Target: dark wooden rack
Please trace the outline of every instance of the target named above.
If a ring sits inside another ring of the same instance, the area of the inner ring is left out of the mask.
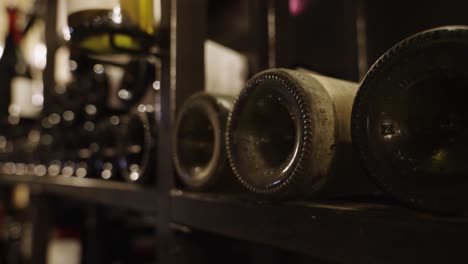
[[[189,255],[192,250],[183,251],[186,246],[179,246],[178,232],[182,230],[199,230],[217,234],[227,237],[269,245],[278,248],[300,253],[333,263],[466,263],[468,259],[465,248],[468,237],[468,218],[437,217],[394,205],[380,204],[325,202],[294,202],[276,203],[261,201],[252,196],[185,192],[176,188],[171,157],[171,134],[176,107],[190,95],[204,88],[203,45],[206,34],[205,15],[208,0],[162,0],[162,30],[166,35],[160,46],[166,55],[161,58],[161,102],[158,139],[158,161],[155,185],[143,187],[131,184],[92,179],[6,175],[0,175],[0,185],[27,184],[32,187],[34,212],[33,221],[33,263],[44,263],[47,238],[47,212],[51,209],[48,202],[56,196],[112,207],[128,209],[156,216],[157,252],[159,263],[205,263],[191,261],[190,257],[180,258],[180,255]],[[285,14],[284,10],[276,10],[275,7],[287,8],[284,0],[249,0],[249,19],[253,26],[250,33],[252,50],[249,54],[259,54],[253,60],[252,70],[257,72],[268,67],[287,66],[280,64],[288,58],[281,55],[290,39],[280,35],[277,40],[265,35],[269,28],[267,17],[274,15],[279,19]],[[47,26],[46,42],[49,50],[46,61],[54,61],[54,53],[59,44],[55,31],[57,0],[42,0],[48,7],[44,16]],[[357,9],[346,9],[350,15],[343,18],[348,27],[358,13],[363,0],[345,1],[345,7],[357,7]],[[53,87],[54,65],[50,62],[44,72],[45,87]],[[356,75],[358,69],[345,69],[346,76]],[[350,55],[344,57],[362,61],[361,54]],[[278,24],[278,30],[287,25]]]
[[[113,182],[95,179],[57,176],[53,177],[47,176],[42,177],[26,175],[0,175],[0,182],[3,184],[19,184],[21,183],[29,185],[34,194],[45,194],[59,196],[66,198],[71,199],[126,209],[153,214],[156,212],[156,191],[133,184],[117,182]]]
[[[468,258],[464,252],[468,229],[468,218],[437,217],[392,205],[340,202],[293,202],[277,203],[262,201],[246,196],[205,194],[185,192],[174,189],[171,193],[172,200],[171,204],[172,220],[178,224],[243,240],[257,242],[301,253],[334,263],[421,263],[466,262]]]

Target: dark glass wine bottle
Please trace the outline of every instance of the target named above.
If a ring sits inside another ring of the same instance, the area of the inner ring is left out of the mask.
[[[123,118],[121,123],[122,133],[120,140],[119,163],[120,172],[122,176],[126,181],[134,183],[147,183],[154,182],[155,178],[156,159],[157,129],[155,116],[153,112],[134,112]]]
[[[23,36],[23,32],[17,27],[18,11],[16,8],[8,8],[9,27],[7,36],[5,40],[5,47],[0,59],[0,80],[4,86],[0,91],[0,122],[4,125],[10,125],[9,131],[13,137],[20,136],[25,136],[25,132],[29,130],[34,123],[34,119],[39,115],[42,104],[38,105],[34,104],[32,92],[33,88],[33,83],[30,66],[26,61],[23,53],[19,46]]]
[[[76,51],[70,59],[70,64],[72,80],[66,84],[58,84],[55,90],[55,96],[57,100],[57,103],[68,110],[78,113],[87,106],[91,104],[103,108],[107,107],[107,98],[109,94],[109,82],[107,77],[105,74],[105,68],[101,63],[91,59],[85,55]]]
[[[77,162],[77,152],[76,150],[80,140],[77,127],[61,127],[60,130],[62,134],[63,141],[65,145],[61,159],[62,163],[61,176],[68,177],[75,175],[78,163]]]
[[[62,168],[66,142],[64,140],[63,133],[58,124],[58,115],[52,114],[43,118],[41,123],[42,127],[40,142],[40,150],[41,160],[40,164],[44,166],[46,173],[42,174],[42,169],[39,169],[40,176],[48,175],[49,176],[56,176],[60,175]]]
[[[400,201],[415,207],[436,212],[449,213],[459,212],[468,209],[466,202],[468,198],[468,155],[466,151],[468,144],[468,109],[466,105],[468,78],[468,26],[447,26],[422,32],[406,39],[396,45],[381,57],[368,72],[362,83],[354,103],[352,118],[352,128],[353,142],[358,150],[363,162],[373,179],[384,189]]]
[[[69,135],[75,139],[68,141],[66,153],[67,151],[69,159],[74,164],[74,171],[73,176],[80,178],[87,178],[98,177],[103,172],[99,170],[96,174],[95,166],[96,164],[94,160],[98,154],[100,145],[98,143],[98,130],[95,125],[97,121],[97,114],[98,110],[92,105],[88,105],[83,110],[80,123],[64,129],[69,130]]]
[[[245,88],[241,92],[228,119],[226,142],[229,160],[234,172],[241,183],[251,191],[264,194],[271,194],[270,197],[293,198],[316,196],[325,197],[338,197],[350,195],[371,194],[372,190],[363,178],[363,174],[353,159],[353,151],[351,143],[350,122],[352,103],[358,87],[356,83],[331,78],[302,70],[273,69],[258,74],[248,81]]]
[[[15,169],[17,175],[34,175],[34,171],[36,166],[37,157],[37,152],[40,140],[40,132],[38,128],[34,127],[28,132],[26,136],[17,139],[14,143],[15,150],[14,154],[10,160],[15,162]]]
[[[18,53],[17,48],[21,38],[21,35],[16,25],[18,13],[17,9],[8,9],[8,22],[9,26],[7,35],[5,40],[4,49],[0,59],[0,79],[3,84],[8,84],[2,89],[0,89],[0,107],[1,121],[3,125],[8,125],[9,109],[11,102],[11,89],[9,86],[15,74],[16,66],[18,58],[17,57]]]
[[[34,170],[34,175],[39,176],[45,176],[48,172],[48,168],[52,161],[60,158],[62,154],[62,150],[60,146],[60,139],[61,131],[57,127],[57,125],[52,124],[47,116],[45,116],[41,119],[39,140],[35,161],[36,166]]]
[[[69,59],[71,75],[63,78],[60,83],[56,85],[54,95],[58,104],[67,109],[77,112],[82,109],[87,105],[94,105],[99,108],[101,113],[122,113],[126,112],[143,98],[149,89],[152,89],[155,80],[156,66],[154,60],[141,56],[117,55],[99,55],[90,56],[73,48]],[[66,62],[60,61],[63,65]]]
[[[70,28],[71,41],[73,45],[77,45],[80,49],[95,53],[145,52],[154,44],[154,37],[159,26],[160,8],[160,4],[159,0],[141,0],[137,1],[129,0],[103,0],[99,1],[89,0],[70,0],[67,2],[68,18],[68,24]]]
[[[221,189],[235,189],[238,184],[228,164],[225,145],[225,136],[227,119],[228,115],[232,108],[235,98],[227,96],[204,93],[199,93],[190,97],[182,106],[177,118],[173,142],[173,159],[180,181],[187,187],[194,190]]]
[[[127,111],[138,102],[147,94],[148,90],[152,89],[156,78],[156,66],[154,62],[144,57],[135,56],[124,66],[122,68],[124,72],[117,89],[117,101],[113,108],[118,108],[116,109]]]
[[[91,149],[95,148],[93,159],[94,167],[94,171],[99,178],[106,180],[119,180],[121,177],[118,165],[118,143],[120,134],[119,133],[119,118],[112,116],[114,117],[104,118],[97,123],[95,133],[94,143],[92,143]]]
[[[3,158],[5,162],[2,167],[5,173],[17,174],[22,175],[34,170],[33,159],[34,161],[33,152],[37,141],[33,142],[36,138],[30,136],[33,128],[42,109],[43,98],[42,91],[42,81],[38,76],[37,71],[33,71],[33,67],[28,63],[23,52],[25,50],[21,48],[21,44],[28,44],[37,45],[40,40],[36,39],[29,39],[31,35],[27,34],[31,28],[38,29],[37,27],[33,27],[35,19],[34,16],[29,19],[26,27],[22,30],[18,25],[19,15],[19,10],[15,7],[7,7],[8,21],[8,33],[5,40],[5,45],[0,60],[0,81],[3,85],[0,91],[0,126],[3,128],[1,134],[5,139],[3,149]]]

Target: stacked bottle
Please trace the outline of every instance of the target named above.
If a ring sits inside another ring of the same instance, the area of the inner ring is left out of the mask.
[[[154,54],[159,32],[161,1],[137,1],[117,0],[95,1],[60,1],[68,7],[68,25],[60,25],[68,29],[63,31],[65,40],[69,41],[58,49],[55,55],[55,87],[49,87],[46,107],[42,110],[43,94],[34,94],[36,71],[31,69],[31,62],[27,61],[20,46],[23,37],[34,25],[35,14],[21,31],[17,23],[20,14],[16,8],[8,8],[9,29],[0,63],[0,80],[8,85],[8,89],[3,89],[0,98],[0,125],[5,128],[0,136],[0,172],[7,174],[33,174],[38,176],[93,177],[109,180],[126,180],[133,183],[147,183],[153,181],[156,158],[156,99],[157,89],[153,89],[156,77],[158,61]],[[41,71],[46,66],[43,60]]]
[[[271,197],[307,199],[307,197],[354,197],[358,195],[382,195],[376,186],[403,204],[437,213],[465,213],[468,185],[465,175],[468,171],[466,159],[468,113],[464,101],[468,76],[465,71],[468,59],[468,26],[449,26],[421,32],[399,43],[380,58],[368,72],[361,85],[302,70],[274,69],[260,73],[249,80],[233,105],[231,101],[208,94],[196,94],[183,105],[177,119],[174,140],[174,161],[180,181],[190,189],[201,190],[209,189],[211,182],[229,180],[229,172],[224,171],[224,144],[220,138],[226,130],[226,151],[232,169],[239,182],[248,190]],[[367,178],[361,164],[366,168],[371,180]],[[225,129],[226,112],[230,112]]]
[[[354,103],[352,123],[353,141],[369,174],[381,188],[401,202],[422,209],[440,213],[459,213],[467,210],[465,202],[468,197],[468,182],[466,176],[468,172],[466,148],[468,144],[468,113],[464,99],[467,94],[468,75],[466,71],[468,60],[468,26],[449,26],[425,31],[410,37],[399,43],[382,56],[373,66],[364,78]]]
[[[199,93],[190,97],[183,105],[180,110],[176,123],[173,141],[174,150],[173,159],[181,183],[190,189],[195,190],[215,190],[222,191],[238,189],[238,185],[232,172],[228,165],[224,138],[226,130],[226,124],[228,115],[232,108],[235,99],[229,96],[206,93]]]

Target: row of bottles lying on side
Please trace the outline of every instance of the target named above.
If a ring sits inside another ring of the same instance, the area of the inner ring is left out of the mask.
[[[369,71],[361,84],[334,79],[301,69],[273,69],[258,74],[249,81],[236,99],[214,94],[203,93],[191,96],[181,108],[176,122],[173,158],[179,181],[189,189],[204,190],[247,189],[266,198],[282,199],[335,198],[366,197],[371,200],[378,197],[392,197],[396,202],[433,213],[458,214],[467,212],[468,173],[466,149],[468,145],[468,111],[465,102],[467,96],[468,26],[448,26],[422,32],[400,42],[381,57]]]
[[[35,126],[26,133],[22,132],[15,135],[14,126],[7,135],[0,136],[0,172],[4,174],[48,176],[58,176],[88,178],[99,178],[107,180],[125,180],[131,182],[147,183],[151,181],[155,154],[155,144],[156,136],[155,115],[152,105],[145,105],[141,104],[140,110],[123,115],[114,115],[93,121],[87,121],[72,125],[75,113],[67,110],[61,114],[55,113],[43,118],[40,125]]]
[[[44,52],[36,55],[35,60],[42,59],[42,69],[46,66],[45,57],[47,49],[43,44],[44,34],[43,22],[38,22],[37,15],[32,15],[22,30],[21,22],[24,14],[12,4],[7,5],[9,28],[4,51],[0,59],[0,78],[6,88],[2,89],[0,109],[0,172],[4,174],[48,176],[85,177],[126,180],[130,182],[151,182],[153,178],[156,132],[155,128],[159,83],[156,79],[158,59],[148,54],[156,42],[161,7],[159,1],[76,1],[60,1],[61,12],[67,11],[68,21],[59,25],[64,34],[63,38],[70,41],[55,52],[54,87],[44,87],[41,77],[34,83],[36,75],[41,76],[42,72],[35,70],[31,75],[31,63],[23,58],[29,49],[23,47],[23,35],[37,24],[43,25],[31,35],[38,35]]]
[[[24,60],[25,49],[21,47],[25,30],[20,30],[17,24],[20,13],[14,7],[9,7],[8,12],[10,25],[4,51],[0,59],[0,82],[5,84],[2,90],[0,112],[0,172],[4,174],[91,177],[106,179],[119,179],[131,182],[150,182],[154,153],[156,104],[159,86],[156,77],[159,62],[156,58],[142,54],[88,54],[78,45],[72,42],[59,48],[55,54],[54,87],[43,87],[42,77],[36,81],[31,74],[31,62]],[[35,88],[40,83],[40,93],[34,94]],[[33,29],[38,22],[34,20],[30,22]]]
[[[24,174],[42,176],[61,176],[91,177],[109,180],[124,180],[143,183],[150,182],[153,168],[149,163],[153,164],[155,139],[156,101],[159,87],[155,77],[158,62],[141,56],[111,56],[91,57],[67,46],[57,52],[57,61],[56,84],[43,110],[38,116],[26,117],[20,114],[16,115],[10,111],[1,113],[3,128],[0,138],[0,172],[7,174]]]
[[[277,197],[303,198],[313,196],[342,196],[366,194],[376,195],[380,191],[365,179],[358,179],[362,174],[359,159],[377,186],[400,201],[415,207],[438,212],[464,212],[466,195],[466,156],[463,150],[466,146],[467,116],[463,102],[466,80],[466,26],[440,28],[421,33],[403,41],[382,56],[371,69],[361,85],[330,78],[300,70],[271,70],[255,76],[247,85],[235,102],[215,97],[182,109],[190,117],[179,116],[174,139],[174,161],[182,182],[194,189],[205,189],[220,184],[232,187],[227,177],[221,175],[235,175],[232,179],[254,192]],[[119,98],[130,98],[128,89],[119,89]],[[103,64],[94,64],[93,69],[98,75]],[[225,165],[229,160],[232,170]]]

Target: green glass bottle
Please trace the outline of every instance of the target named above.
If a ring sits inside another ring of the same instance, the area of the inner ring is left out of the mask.
[[[336,79],[303,70],[273,69],[258,74],[249,80],[240,94],[228,119],[227,136],[227,152],[231,166],[240,182],[251,191],[273,197],[285,198],[336,197],[373,194],[373,190],[365,179],[358,163],[354,161],[354,153],[351,142],[350,122],[352,103],[358,87],[356,83]]]
[[[435,212],[450,213],[460,212],[468,209],[466,202],[468,198],[468,155],[466,151],[468,144],[468,110],[466,103],[468,80],[468,26],[447,26],[422,32],[408,38],[397,44],[382,56],[368,72],[361,85],[354,104],[352,118],[352,128],[353,142],[358,150],[365,166],[372,177],[381,187],[400,201],[411,206]]]
[[[225,145],[225,138],[226,126],[228,115],[232,108],[235,98],[228,96],[204,92],[195,94],[186,100],[180,109],[176,124],[173,140],[173,159],[177,173],[182,184],[188,188],[194,190],[205,190],[222,191],[238,189],[239,186],[228,164]]]

